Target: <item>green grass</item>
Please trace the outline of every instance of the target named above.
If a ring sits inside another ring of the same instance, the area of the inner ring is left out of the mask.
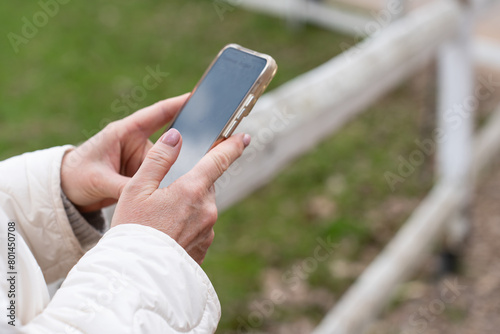
[[[19,52],[15,53],[6,35],[12,32],[20,35],[24,16],[30,21],[41,9],[36,2],[19,4],[1,3],[0,10],[2,35],[0,73],[1,128],[0,153],[3,158],[25,150],[31,150],[68,142],[75,143],[86,139],[88,133],[94,133],[110,120],[120,118],[124,114],[113,112],[111,106],[113,101],[130,92],[133,87],[140,85],[147,74],[146,67],[158,67],[170,75],[155,89],[149,92],[143,101],[137,101],[137,108],[144,107],[160,99],[190,91],[215,55],[225,44],[235,42],[273,55],[280,65],[280,70],[270,89],[325,61],[337,52],[337,46],[344,37],[309,27],[299,32],[288,31],[282,21],[236,9],[226,13],[222,21],[211,1],[149,1],[119,2],[71,2],[60,6],[59,13],[48,21],[28,43],[19,45]],[[22,129],[29,129],[30,138],[17,136]]]
[[[169,75],[128,113],[161,99],[190,91],[218,50],[227,43],[234,42],[273,55],[279,65],[279,71],[269,90],[326,61],[340,52],[341,41],[352,43],[351,38],[309,26],[299,30],[290,30],[282,20],[233,8],[221,20],[212,1],[179,0],[122,2],[111,0],[104,3],[93,1],[81,2],[73,1],[61,6],[58,14],[47,23],[26,46],[21,44],[16,54],[6,37],[9,32],[21,33],[22,17],[30,18],[41,9],[36,2],[22,3],[0,2],[0,17],[2,38],[0,63],[0,158],[61,144],[82,142],[111,120],[124,116],[111,108],[112,103],[141,83],[148,67],[158,67]],[[248,303],[261,293],[261,275],[268,267],[286,272],[298,261],[312,256],[317,243],[316,238],[331,238],[336,241],[349,239],[356,245],[351,253],[333,255],[357,261],[366,246],[382,247],[375,237],[367,213],[377,208],[390,196],[419,197],[430,187],[430,180],[423,182],[417,172],[392,193],[384,178],[384,171],[396,171],[398,155],[408,156],[415,147],[412,141],[418,137],[418,101],[406,84],[390,96],[383,99],[357,120],[288,167],[272,182],[239,204],[221,214],[216,227],[216,238],[204,265],[218,292],[223,310],[219,333],[236,331],[240,317],[246,319],[249,312]],[[338,297],[351,282],[330,277],[327,260],[310,274],[309,283],[314,287],[325,287]],[[295,310],[282,307],[268,320],[291,321],[302,311],[316,321],[322,317],[322,311],[313,307]],[[319,196],[335,203],[336,210],[327,216],[316,217],[309,209],[311,199]],[[260,328],[266,330],[267,322]]]

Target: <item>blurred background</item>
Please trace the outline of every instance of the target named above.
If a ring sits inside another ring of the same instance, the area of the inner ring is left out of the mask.
[[[203,266],[214,285],[222,305],[222,318],[217,333],[310,333],[348,288],[391,239],[431,189],[436,179],[434,154],[426,155],[415,171],[394,187],[388,186],[387,171],[396,171],[401,157],[408,157],[415,149],[415,141],[433,137],[436,126],[436,60],[432,59],[366,108],[362,114],[291,162],[272,181],[221,213],[215,229],[216,237]],[[281,12],[267,9],[249,10],[244,1],[195,0],[91,1],[59,1],[55,7],[47,7],[38,2],[0,2],[0,17],[2,38],[0,57],[0,160],[28,151],[66,144],[77,145],[96,133],[108,123],[160,100],[190,91],[218,51],[226,44],[235,43],[274,56],[280,68],[268,91],[272,91],[294,78],[323,64],[368,36],[354,26],[331,29],[297,17],[292,10]],[[374,333],[458,333],[459,328],[475,333],[493,333],[499,321],[492,316],[500,310],[500,282],[494,236],[499,236],[500,166],[497,162],[484,175],[488,182],[473,191],[472,231],[481,231],[469,237],[460,256],[461,265],[452,275],[468,288],[454,302],[427,318],[415,312],[430,305],[442,289],[443,265],[439,243],[409,280],[393,291],[390,303],[380,310],[380,316],[368,330]],[[377,14],[388,5],[383,1],[323,1],[321,5],[377,22]],[[500,11],[497,5],[477,21],[473,32],[500,44],[499,26],[494,24]],[[488,99],[481,99],[477,106],[477,124],[483,124],[499,102],[500,94],[495,90]],[[157,87],[137,95],[130,94],[152,70],[161,71]],[[484,63],[475,63],[476,72],[500,80],[499,69]],[[324,244],[336,246],[326,259],[318,260],[315,249]],[[409,1],[408,11],[432,1]]]

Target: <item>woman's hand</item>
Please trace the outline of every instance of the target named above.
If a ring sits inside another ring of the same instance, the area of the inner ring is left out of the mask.
[[[116,207],[111,226],[128,223],[132,223],[144,225],[157,229],[167,234],[179,243],[191,256],[196,261],[201,264],[214,237],[213,227],[217,218],[217,209],[215,203],[214,183],[222,174],[241,154],[250,141],[249,135],[239,134],[231,137],[208,152],[192,170],[174,182],[166,188],[158,189],[160,183],[177,158],[182,144],[182,140],[178,130],[171,129],[163,135],[148,153],[144,161],[135,175],[125,187]]]
[[[214,236],[213,226],[217,218],[217,211],[215,203],[214,183],[241,154],[250,141],[250,136],[242,134],[235,135],[218,145],[205,155],[199,163],[189,172],[166,188],[158,189],[160,183],[177,158],[182,145],[182,138],[177,130],[172,129],[163,135],[154,146],[148,138],[172,119],[187,99],[188,94],[160,102],[141,110],[121,120],[111,123],[100,132],[80,146],[66,154],[63,159],[61,170],[61,185],[66,196],[83,212],[94,211],[114,203],[119,199],[111,226],[129,223],[145,225],[159,230],[167,234],[179,243],[198,263],[202,262]]]
[[[152,134],[171,121],[186,100],[189,94],[162,101],[138,111],[124,119],[110,123],[104,129],[84,143],[64,156],[61,169],[61,186],[67,197],[83,212],[95,211],[116,202],[130,178],[135,174],[142,163],[146,155],[153,145],[149,139]]]

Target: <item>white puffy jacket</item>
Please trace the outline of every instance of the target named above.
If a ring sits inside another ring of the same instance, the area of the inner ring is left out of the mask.
[[[0,333],[48,333],[52,334],[101,333],[109,334],[118,333],[214,333],[220,317],[220,305],[213,286],[199,265],[169,236],[152,228],[134,224],[126,224],[115,227],[106,232],[98,244],[85,254],[70,225],[61,199],[60,168],[62,157],[69,147],[59,147],[51,149],[29,153],[0,162],[0,291]],[[46,284],[67,275],[65,282],[50,301]],[[15,223],[15,263],[9,261],[9,231]],[[12,313],[11,301],[15,301],[15,316],[9,317]]]

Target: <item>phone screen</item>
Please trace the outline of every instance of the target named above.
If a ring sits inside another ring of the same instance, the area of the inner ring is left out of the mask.
[[[266,59],[233,48],[229,48],[223,51],[180,112],[171,127],[177,129],[182,136],[183,144],[178,158],[162,182],[160,187],[165,187],[192,169],[195,165],[208,151],[217,139],[220,133],[224,128],[257,79],[264,69],[267,63]]]

